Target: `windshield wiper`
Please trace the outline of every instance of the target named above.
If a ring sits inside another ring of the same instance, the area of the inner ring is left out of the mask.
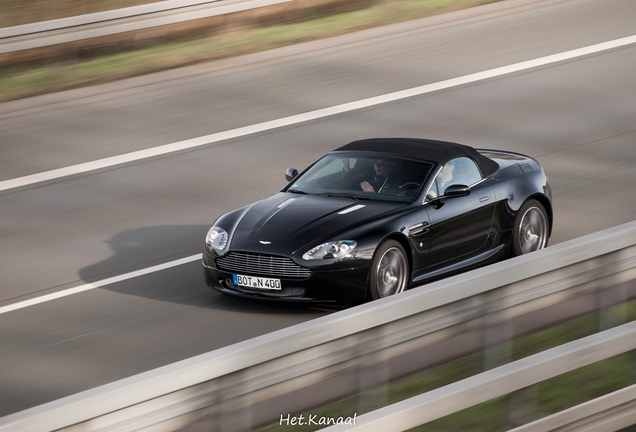
[[[370,198],[366,196],[362,195],[351,194],[345,193],[322,193],[318,195],[324,195],[332,197],[348,197],[359,200],[370,200]]]
[[[302,194],[309,195],[309,193],[302,190],[290,189],[288,189],[287,192],[291,193]]]

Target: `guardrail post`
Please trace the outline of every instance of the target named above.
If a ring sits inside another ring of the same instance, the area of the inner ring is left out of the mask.
[[[511,317],[507,315],[505,306],[500,309],[497,300],[493,299],[489,302],[490,308],[483,317],[484,326],[483,331],[483,370],[486,371],[512,362],[512,346],[514,335],[514,331]],[[507,428],[512,428],[521,425],[536,412],[536,403],[537,395],[536,388],[529,387],[509,393],[507,420]],[[501,295],[507,288],[502,288],[501,292],[489,294],[489,296]]]
[[[484,325],[483,332],[483,371],[488,370],[502,365],[511,361],[511,343],[513,336],[512,321],[506,317],[504,311],[487,311],[483,318]]]
[[[617,307],[625,304],[627,300],[627,290],[624,284],[606,288],[600,287],[598,295],[599,299],[599,331],[606,330],[626,322],[626,310],[623,308]]]
[[[625,323],[626,319],[626,309],[617,307],[625,304],[628,298],[628,292],[627,283],[621,283],[616,274],[606,275],[608,267],[610,269],[623,259],[622,256],[628,256],[627,250],[622,250],[596,258],[600,263],[596,270],[599,280],[597,288],[599,315],[599,331],[607,330],[612,327]]]
[[[383,326],[366,333],[360,347],[360,355],[358,365],[358,413],[360,414],[372,411],[386,405],[388,398],[388,390],[387,386],[389,379],[389,375],[388,364],[382,356],[381,352],[374,351],[374,346],[382,346],[385,331],[387,326]]]
[[[509,429],[515,428],[534,420],[536,417],[537,412],[538,386],[534,385],[523,389],[512,392],[509,396],[508,415],[507,424],[506,428]]]
[[[250,394],[246,394],[243,390],[245,385],[243,382],[245,371],[240,371],[224,377],[220,391],[219,404],[219,408],[217,416],[217,430],[220,432],[247,432],[251,430],[251,416],[250,405],[247,400]]]

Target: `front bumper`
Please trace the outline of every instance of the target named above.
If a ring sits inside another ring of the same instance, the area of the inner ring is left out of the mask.
[[[214,258],[207,256],[204,252],[203,263],[203,268],[205,283],[212,289],[228,294],[246,298],[275,301],[316,302],[359,303],[364,301],[366,297],[368,275],[370,267],[362,267],[332,270],[313,270],[308,278],[300,279],[279,278],[281,282],[281,290],[257,289],[237,286],[233,285],[233,273],[218,269],[214,262]],[[273,277],[245,272],[238,272],[244,275],[250,276]]]

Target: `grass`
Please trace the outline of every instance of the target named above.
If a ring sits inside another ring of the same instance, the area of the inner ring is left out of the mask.
[[[634,371],[636,363],[636,351],[631,351],[559,376],[530,387],[521,391],[530,395],[532,404],[536,413],[528,413],[529,420],[561,411],[571,407],[623,388],[636,382]],[[455,431],[489,432],[506,429],[511,426],[509,422],[509,409],[511,402],[511,396],[504,396],[464,410],[410,430],[412,432]]]
[[[512,398],[516,401],[526,399],[527,403],[521,405],[527,412],[521,409],[521,418],[528,420],[557,412],[623,388],[636,382],[636,351],[632,351],[581,368],[545,381],[510,395],[500,397],[412,429],[418,432],[456,431],[487,432],[503,430],[510,426],[509,412]],[[367,398],[385,398],[386,406],[469,377],[480,372],[483,364],[483,355],[479,353],[414,375],[390,384],[382,388],[371,390],[363,395]],[[511,349],[512,360],[516,360],[595,333],[599,324],[599,313],[594,313],[562,325],[521,338],[513,342]],[[310,411],[317,418],[363,415],[359,408],[360,398],[356,395]],[[636,301],[612,309],[610,313],[621,317],[627,321],[636,320]],[[276,423],[261,430],[266,432],[303,431],[317,430],[316,426],[290,426]],[[306,419],[309,413],[304,413]]]
[[[136,50],[106,55],[90,59],[32,67],[6,68],[0,71],[0,101],[4,101],[29,96],[99,83],[214,60],[342,34],[376,26],[413,19],[432,14],[491,2],[497,0],[400,0],[359,10],[296,23],[267,26],[193,40],[160,44]]]

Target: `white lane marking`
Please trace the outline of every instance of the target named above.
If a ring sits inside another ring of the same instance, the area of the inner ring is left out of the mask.
[[[89,290],[134,278],[181,265],[202,259],[202,254],[199,254],[187,257],[135,271],[116,276],[92,283],[87,284],[46,295],[19,302],[5,306],[0,307],[0,314],[1,314],[35,305]]]
[[[460,86],[564,61],[629,45],[636,43],[636,35],[631,36],[518,63],[463,76],[378,96],[269,121],[173,143],[89,162],[21,177],[0,182],[0,191],[22,187],[128,163],[207,145],[217,142],[232,139],[321,119],[336,115],[350,112],[454,87]]]

